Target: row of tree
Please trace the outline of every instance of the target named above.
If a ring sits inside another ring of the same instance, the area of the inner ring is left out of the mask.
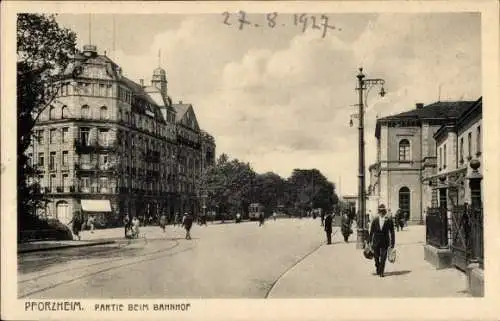
[[[331,211],[338,202],[338,198],[335,192],[335,185],[331,182],[317,169],[295,169],[289,178],[285,179],[273,172],[259,174],[254,171],[249,163],[242,162],[237,159],[231,159],[225,154],[221,154],[217,160],[215,166],[208,168],[202,175],[197,187],[201,195],[205,195],[207,208],[223,213],[247,213],[250,203],[261,203],[268,213],[275,210],[279,205],[283,206],[288,210],[298,214],[319,207],[325,211]]]

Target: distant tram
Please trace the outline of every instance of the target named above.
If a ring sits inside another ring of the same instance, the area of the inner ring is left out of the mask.
[[[260,215],[264,215],[264,206],[259,203],[253,203],[249,205],[249,219],[252,220],[258,220]]]

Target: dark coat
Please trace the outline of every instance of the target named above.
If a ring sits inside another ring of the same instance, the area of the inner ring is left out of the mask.
[[[351,223],[349,217],[342,216],[341,223],[341,227],[343,235],[344,234],[349,234],[351,229]]]
[[[332,228],[333,216],[330,214],[329,214],[325,217],[324,224],[324,228],[326,232],[330,233],[332,232]]]
[[[383,248],[394,247],[395,243],[395,238],[394,223],[390,218],[386,217],[384,225],[383,224],[382,230],[379,225],[379,217],[376,217],[372,222],[369,235],[369,239],[371,243],[373,248]]]

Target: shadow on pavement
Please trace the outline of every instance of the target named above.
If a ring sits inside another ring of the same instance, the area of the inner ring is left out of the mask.
[[[384,275],[387,276],[394,276],[405,275],[410,273],[413,271],[407,270],[400,270],[402,271],[397,271],[385,272]]]

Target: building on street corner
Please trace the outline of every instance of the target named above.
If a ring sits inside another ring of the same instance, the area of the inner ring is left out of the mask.
[[[428,183],[429,179],[438,172],[436,145],[434,135],[443,124],[447,124],[451,119],[455,119],[471,106],[475,101],[451,101],[443,102],[439,101],[428,105],[418,103],[413,110],[377,119],[375,134],[377,141],[377,162],[370,167],[370,184],[368,188],[371,208],[366,209],[376,213],[376,205],[383,203],[394,215],[398,209],[409,212],[410,216],[409,224],[422,223],[425,215],[425,209],[431,206],[432,190]]]
[[[172,104],[172,99],[168,96],[166,71],[160,67],[154,70],[150,86],[146,86],[141,79],[139,84],[124,76],[120,67],[107,56],[98,54],[96,46],[88,45],[78,52],[58,83],[59,93],[57,99],[39,116],[34,129],[34,138],[27,154],[39,171],[38,180],[47,201],[44,209],[36,214],[57,219],[64,223],[69,223],[75,211],[95,214],[100,226],[119,225],[125,215],[148,218],[164,214],[171,218],[176,211],[190,211],[196,214],[199,207],[194,187],[197,179],[205,166],[211,166],[215,161],[215,140],[211,135],[200,130],[192,104]]]

